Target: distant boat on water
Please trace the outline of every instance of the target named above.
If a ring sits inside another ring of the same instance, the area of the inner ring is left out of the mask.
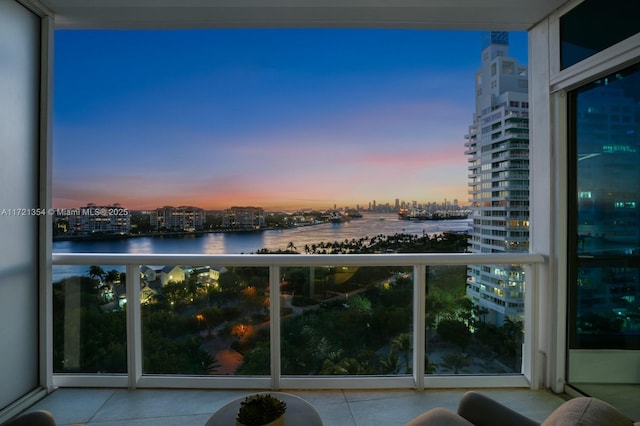
[[[331,223],[341,223],[350,221],[352,219],[359,219],[363,217],[361,213],[354,209],[349,209],[344,211],[336,210],[330,211],[328,218]]]
[[[358,210],[354,209],[348,209],[347,211],[346,209],[345,215],[348,216],[349,219],[359,219],[363,217],[363,216]]]
[[[337,211],[332,211],[329,216],[329,221],[332,223],[340,223],[344,222],[348,220],[348,217],[342,214],[341,212]]]

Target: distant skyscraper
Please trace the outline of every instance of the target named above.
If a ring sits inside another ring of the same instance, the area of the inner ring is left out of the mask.
[[[469,190],[473,221],[470,242],[471,252],[479,253],[527,252],[529,232],[529,154],[528,125],[528,86],[527,69],[508,55],[508,34],[504,32],[490,32],[486,36],[482,52],[481,68],[476,74],[476,108],[465,145],[470,174]],[[489,310],[488,320],[500,326],[506,317],[519,317],[524,312],[524,272],[518,265],[469,265],[466,291],[476,304]]]

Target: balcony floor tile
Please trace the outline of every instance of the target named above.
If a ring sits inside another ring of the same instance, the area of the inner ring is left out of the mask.
[[[46,409],[52,412],[59,425],[67,425],[75,423],[100,426],[113,426],[120,425],[143,426],[149,425],[160,426],[204,425],[209,417],[227,402],[253,391],[231,390],[203,390],[141,389],[133,391],[121,389],[84,389],[66,388],[57,390],[35,405],[30,410]],[[325,426],[401,426],[412,418],[431,408],[446,407],[454,410],[465,389],[450,390],[343,390],[329,391],[325,390],[285,391],[303,397],[317,409]],[[482,392],[540,422],[567,399],[544,390],[534,391],[520,389],[483,389]]]

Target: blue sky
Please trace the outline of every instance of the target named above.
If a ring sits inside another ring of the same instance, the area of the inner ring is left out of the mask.
[[[55,207],[76,207],[91,202],[99,204],[119,203],[131,209],[153,208],[165,205],[193,205],[206,208],[225,208],[235,205],[253,205],[273,209],[324,208],[392,202],[396,199],[422,202],[458,199],[466,205],[468,173],[463,141],[474,112],[474,75],[480,64],[482,33],[445,31],[332,29],[278,30],[234,30],[142,31],[57,31],[55,39],[53,191]],[[510,53],[521,63],[526,63],[526,33],[510,33]]]

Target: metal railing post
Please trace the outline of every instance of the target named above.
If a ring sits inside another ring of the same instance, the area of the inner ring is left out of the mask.
[[[276,390],[280,389],[281,365],[281,327],[280,314],[281,310],[280,295],[280,266],[269,266],[269,279],[270,315],[270,360],[272,384],[272,389]]]
[[[414,283],[414,321],[414,326],[413,335],[414,339],[413,346],[413,362],[415,386],[417,390],[424,390],[425,360],[426,345],[425,330],[425,316],[426,278],[426,266],[423,264],[413,265]]]
[[[126,295],[127,299],[126,308],[127,338],[127,363],[128,385],[129,389],[135,389],[139,380],[142,376],[142,324],[140,298],[140,270],[137,264],[126,264]]]
[[[526,274],[524,328],[523,363],[522,373],[529,379],[531,389],[535,390],[539,388],[538,341],[539,323],[538,319],[539,307],[539,286],[538,281],[540,276],[538,264],[524,266]]]

